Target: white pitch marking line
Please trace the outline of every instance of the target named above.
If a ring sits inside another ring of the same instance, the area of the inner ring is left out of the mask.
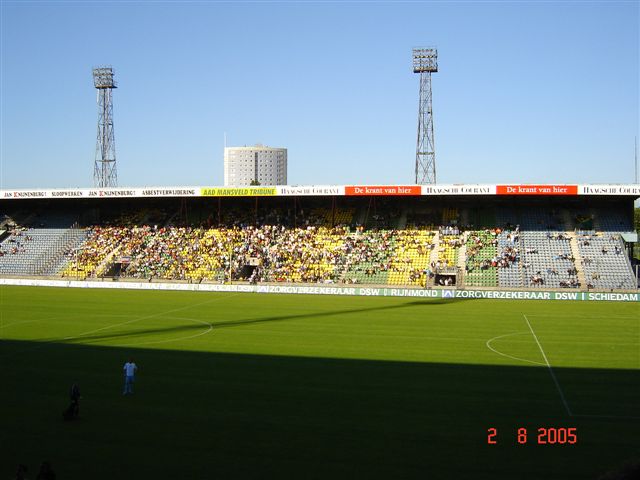
[[[103,330],[127,324],[146,319],[164,315],[173,312],[178,311],[205,304],[239,295],[242,293],[236,293],[223,297],[219,297],[203,302],[182,307],[172,310],[134,319],[123,323],[110,325],[102,328],[87,332],[84,332],[78,335],[56,340],[48,340],[36,346],[19,351],[11,353],[11,356],[42,348],[50,344],[55,343],[61,340],[71,340]],[[112,316],[126,316],[122,314],[116,314]],[[0,355],[1,358],[8,355]],[[61,317],[52,317],[56,319]]]
[[[499,351],[491,346],[491,342],[506,337],[510,336],[528,334],[528,332],[516,332],[498,336],[487,340],[486,345],[490,350],[502,356],[516,360],[534,364],[536,365],[545,366],[545,364],[543,363],[530,360],[509,355]]]
[[[569,416],[573,416],[573,415],[558,381],[552,368],[541,345],[526,315],[524,313],[523,316],[536,342],[545,361],[554,382],[559,393],[565,408]]]
[[[125,344],[118,344],[117,347],[129,347],[134,346],[156,344],[176,342],[177,341],[190,339],[205,335],[209,333],[213,330],[213,325],[208,322],[196,319],[185,317],[167,317],[168,319],[172,319],[185,320],[203,324],[209,328],[202,332],[192,335],[184,337],[173,338],[165,340],[154,341],[146,342],[141,342]]]
[[[38,322],[38,320],[28,320],[26,321],[19,321],[7,324],[0,325],[0,329],[6,328],[11,326],[23,324],[34,323]]]
[[[72,340],[101,331],[137,322],[139,321],[157,317],[183,310],[225,299],[230,297],[240,295],[240,292],[232,295],[223,297],[219,297],[195,304],[193,304],[170,310],[137,318],[124,322],[110,325],[89,331],[81,333],[77,335],[63,338],[62,340]]]

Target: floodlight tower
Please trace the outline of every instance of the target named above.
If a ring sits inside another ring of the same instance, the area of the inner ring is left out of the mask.
[[[433,48],[413,48],[413,73],[420,73],[420,92],[418,126],[415,171],[415,184],[436,184],[435,154],[432,103],[431,74],[438,71],[437,58],[437,50]]]
[[[113,123],[113,113],[112,90],[117,87],[113,77],[113,69],[110,67],[99,67],[93,69],[94,84],[97,91],[98,117],[97,140],[94,167],[94,187],[117,187],[117,181],[115,147]]]

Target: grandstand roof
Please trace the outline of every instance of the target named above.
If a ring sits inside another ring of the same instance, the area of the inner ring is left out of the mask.
[[[28,189],[0,190],[0,199],[71,198],[98,198],[177,197],[236,197],[277,196],[455,196],[466,195],[501,196],[617,196],[640,197],[640,184],[547,184],[543,185],[519,184],[439,184],[437,185],[314,185],[237,187],[207,186],[135,187],[105,188],[39,189]]]

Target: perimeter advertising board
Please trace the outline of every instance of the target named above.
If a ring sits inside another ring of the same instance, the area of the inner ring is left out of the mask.
[[[418,196],[422,195],[421,185],[411,185],[409,186],[345,186],[345,195],[350,196]]]
[[[626,195],[640,197],[640,185],[605,185],[578,185],[578,195]]]
[[[454,196],[492,195],[507,196],[621,196],[640,197],[640,185],[626,184],[569,185],[565,184],[535,185],[518,184],[500,185],[490,184],[486,185],[440,184],[438,185],[351,185],[249,186],[245,187],[195,186],[111,188],[9,190],[0,190],[0,199],[95,198],[184,197],[245,197],[268,196]]]
[[[345,186],[333,186],[329,185],[325,186],[312,186],[281,186],[277,187],[279,197],[280,196],[345,196]]]
[[[497,195],[554,195],[552,196],[574,195],[578,194],[578,185],[496,185],[496,191]]]
[[[200,191],[200,196],[227,197],[235,197],[258,196],[273,196],[277,195],[277,189],[274,187],[248,187],[244,188],[238,187],[203,187]]]
[[[640,293],[586,292],[554,291],[514,291],[480,290],[426,289],[375,287],[345,287],[308,285],[233,285],[177,283],[117,282],[60,280],[14,279],[0,279],[0,285],[33,286],[85,288],[197,291],[276,294],[294,294],[358,296],[409,297],[443,299],[449,298],[515,300],[600,301],[640,302]]]

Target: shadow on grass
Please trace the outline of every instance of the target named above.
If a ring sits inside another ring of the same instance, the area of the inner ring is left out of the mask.
[[[400,362],[102,347],[51,342],[33,353],[24,353],[30,342],[1,341],[0,348],[8,358],[0,371],[2,424],[0,431],[0,477],[9,478],[18,463],[26,463],[34,471],[43,459],[51,461],[60,479],[160,478],[206,479],[211,478],[351,478],[560,479],[596,478],[637,455],[638,420],[568,416],[547,368]],[[639,371],[558,368],[553,370],[574,413],[637,415]],[[578,444],[538,445],[537,429],[541,427],[577,428]],[[63,423],[60,415],[67,402],[67,388],[76,380],[82,388],[81,417],[77,422]],[[131,355],[140,367],[134,396],[122,397],[122,363]],[[518,427],[528,429],[527,445],[517,444]],[[497,428],[497,445],[487,445],[488,428]]]
[[[209,326],[214,329],[233,328],[251,325],[276,322],[281,322],[310,319],[316,319],[339,316],[346,316],[354,314],[370,313],[388,310],[396,310],[406,308],[444,305],[461,301],[467,301],[467,299],[434,299],[432,300],[420,300],[407,302],[396,305],[388,305],[355,309],[344,309],[310,313],[286,315],[276,315],[268,317],[248,318],[229,321],[216,321],[215,319],[199,320],[193,319],[193,324],[166,327],[135,329],[129,329],[124,332],[81,335],[74,337],[62,339],[46,339],[45,342],[86,343],[98,342],[111,339],[120,339],[159,334],[171,334],[201,331]],[[128,325],[135,325],[135,318],[130,321],[121,322],[112,328]],[[166,315],[159,314],[154,318],[161,319]],[[166,318],[175,318],[167,314]],[[187,316],[183,320],[190,321]],[[139,317],[143,320],[149,317]],[[111,327],[105,327],[106,331]]]

